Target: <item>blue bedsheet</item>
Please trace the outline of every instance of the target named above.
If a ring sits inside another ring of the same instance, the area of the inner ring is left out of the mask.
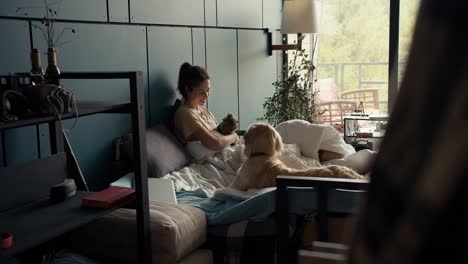
[[[255,195],[248,199],[244,200],[234,197],[229,197],[225,196],[220,199],[203,197],[199,193],[191,192],[176,192],[178,204],[185,204],[199,208],[206,213],[208,224],[212,225],[217,224],[230,224],[236,222],[245,220],[254,221],[262,221],[275,211],[276,203],[276,190],[274,189]],[[315,190],[308,188],[291,188],[289,194],[289,206],[290,212],[300,215],[313,212],[317,209],[317,203]],[[360,192],[354,192],[339,190],[330,191],[329,198],[329,212],[348,213],[354,212],[359,200],[364,194]]]
[[[208,198],[201,192],[188,192],[186,191],[176,192],[177,202],[180,204],[187,204],[201,209],[206,213],[208,223],[212,225],[217,224],[230,224],[236,222],[245,220],[254,221],[261,221],[267,218],[271,214],[275,212],[276,202],[276,189],[271,188],[267,191],[263,192],[248,199],[244,199],[237,197],[218,195],[219,199],[215,198]],[[317,209],[317,200],[314,188],[289,188],[289,211],[293,213],[301,215],[313,212]],[[359,205],[359,200],[364,193],[356,191],[332,190],[329,194],[329,212],[346,213],[351,213],[355,211],[355,207]],[[130,174],[111,184],[115,186],[133,187],[133,179]]]

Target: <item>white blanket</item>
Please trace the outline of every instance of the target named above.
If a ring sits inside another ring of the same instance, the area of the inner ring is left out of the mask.
[[[173,179],[176,191],[193,191],[199,194],[207,197],[211,197],[215,194],[215,190],[221,188],[227,188],[232,182],[236,176],[236,172],[246,158],[243,154],[244,144],[236,144],[238,145],[228,147],[205,158],[202,163],[194,163],[177,171],[166,174],[163,178]],[[300,151],[298,145],[294,144],[285,144],[284,150],[279,157],[286,165],[292,168],[300,169],[312,167],[320,167],[321,165],[318,160],[306,157],[300,156]]]
[[[236,176],[237,171],[246,158],[243,154],[244,146],[241,139],[241,143],[234,146],[229,146],[219,151],[209,151],[199,142],[187,145],[187,149],[191,154],[196,162],[177,171],[167,174],[163,178],[173,179],[176,191],[194,191],[201,195],[208,197],[213,197],[217,189],[229,187]],[[291,120],[281,125],[279,131],[283,138],[284,145],[284,149],[279,158],[287,167],[298,169],[302,169],[322,166],[315,154],[318,150],[318,148],[343,154],[345,157],[355,153],[354,149],[350,145],[346,144],[337,131],[331,126],[311,124],[302,120]],[[360,168],[365,166],[372,155],[353,155],[360,159],[367,159],[362,161],[357,162],[356,158],[339,160],[337,164],[345,166],[352,162],[357,168],[357,163]],[[309,153],[308,158],[300,153],[304,154]],[[304,153],[304,148],[309,150]]]

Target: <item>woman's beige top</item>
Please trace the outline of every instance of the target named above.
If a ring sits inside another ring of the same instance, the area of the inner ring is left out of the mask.
[[[177,136],[182,142],[186,143],[190,138],[199,128],[204,127],[209,131],[213,131],[217,127],[217,123],[215,117],[204,107],[200,106],[195,109],[189,107],[182,103],[175,113],[174,120],[175,132]]]

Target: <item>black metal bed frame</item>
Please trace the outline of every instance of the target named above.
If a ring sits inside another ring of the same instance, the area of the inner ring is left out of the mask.
[[[288,239],[289,232],[288,219],[289,209],[288,188],[295,187],[311,187],[317,190],[317,196],[318,208],[317,212],[318,220],[318,239],[325,242],[328,241],[328,224],[327,220],[328,208],[328,195],[330,190],[337,189],[362,190],[367,190],[369,182],[368,180],[362,180],[335,178],[305,177],[307,176],[277,176],[276,181],[277,188],[276,201],[277,229],[278,240],[277,257],[277,264],[290,263],[289,257],[291,252],[289,252]]]

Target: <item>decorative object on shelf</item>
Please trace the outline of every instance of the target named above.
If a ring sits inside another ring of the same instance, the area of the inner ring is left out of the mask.
[[[27,98],[22,94],[18,91],[13,89],[0,89],[0,123],[5,122],[13,121],[19,119],[19,117],[28,111],[27,102]]]
[[[76,33],[75,29],[70,27],[64,27],[57,35],[55,24],[57,17],[57,10],[61,7],[62,0],[56,1],[51,3],[50,4],[48,0],[44,0],[44,6],[43,6],[45,13],[41,21],[41,25],[32,24],[32,27],[37,29],[41,31],[45,40],[47,44],[48,48],[59,47],[71,41],[59,42],[66,31],[71,31],[69,32]],[[26,16],[30,14],[28,14],[27,10],[41,8],[37,6],[25,6],[16,8],[17,13],[23,12],[22,15]]]
[[[50,190],[50,200],[54,203],[60,202],[65,200],[75,195],[77,190],[77,187],[73,178],[67,178],[62,183],[52,186]]]
[[[365,113],[363,101],[360,101],[359,105],[358,106],[355,111],[355,113],[359,113],[363,114]]]
[[[0,76],[0,122],[8,122],[38,115],[61,115],[66,113],[73,112],[74,104],[74,98],[72,92],[61,86],[44,83],[38,84],[32,84],[32,77],[30,73],[21,73],[16,75]]]
[[[48,50],[48,66],[46,72],[47,75],[46,78],[49,84],[60,85],[60,72],[57,66],[56,53],[57,53],[56,48],[66,44],[71,41],[60,42],[61,39],[65,32],[69,31],[74,34],[76,33],[75,29],[70,27],[63,27],[58,33],[56,30],[55,24],[57,17],[57,11],[60,7],[62,1],[58,1],[50,3],[48,0],[44,0],[44,4],[45,14],[42,19],[39,25],[33,23],[31,24],[33,28],[40,30],[47,44]],[[25,12],[22,14],[26,16],[29,14],[26,11],[30,9],[39,8],[36,6],[27,6],[23,7],[18,7],[15,12]],[[55,9],[51,8],[54,6]]]
[[[44,83],[44,71],[41,65],[40,53],[38,49],[37,48],[33,48],[31,52],[31,72],[30,70],[31,76],[31,83],[34,85],[40,84]]]
[[[295,119],[302,119],[314,123],[317,114],[317,110],[315,106],[315,99],[317,92],[313,90],[312,81],[315,68],[311,60],[314,56],[314,48],[310,57],[306,52],[304,48],[295,52],[293,59],[289,61],[289,65],[284,65],[281,79],[273,83],[275,90],[273,95],[267,98],[263,105],[264,111],[264,115],[261,119],[265,119],[273,126],[285,121]],[[297,42],[302,42],[302,35]]]
[[[56,49],[52,47],[53,48],[49,47],[48,50],[48,64],[46,72],[46,79],[48,84],[58,85],[57,86],[61,85],[60,75],[60,71],[57,65],[57,58]]]
[[[43,83],[39,85],[31,85],[24,87],[23,91],[24,95],[28,98],[29,106],[33,113],[41,115],[61,115],[67,113],[72,112],[74,100],[71,92],[61,86],[50,84]]]

